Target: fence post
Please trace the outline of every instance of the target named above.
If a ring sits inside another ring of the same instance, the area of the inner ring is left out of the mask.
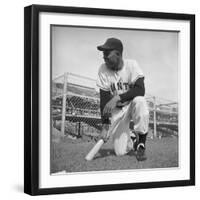
[[[157,132],[156,128],[157,130],[156,123],[156,98],[154,95],[153,99],[154,103],[154,110],[153,108],[154,115],[152,116],[154,116],[153,120],[154,132],[154,137],[157,137]]]
[[[81,137],[81,121],[79,121],[78,124],[78,137]]]
[[[65,136],[65,123],[66,109],[66,103],[67,89],[67,75],[68,74],[64,73],[64,79],[63,90],[63,94],[62,109],[62,117],[61,128],[61,132],[62,136]]]

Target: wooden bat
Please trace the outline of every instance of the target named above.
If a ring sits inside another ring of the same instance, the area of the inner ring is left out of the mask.
[[[101,147],[104,143],[103,139],[100,139],[94,146],[86,156],[85,159],[88,161],[92,160]]]
[[[99,150],[100,150],[101,146],[104,144],[104,140],[102,139],[100,139],[94,146],[86,156],[85,158],[87,161],[91,161]],[[116,120],[112,126],[112,128],[107,131],[111,132],[112,132],[112,131],[115,127],[118,122],[123,118],[123,114],[118,120]]]

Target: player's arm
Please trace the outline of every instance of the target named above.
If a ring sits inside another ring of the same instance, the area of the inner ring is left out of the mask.
[[[145,77],[142,77],[138,79],[137,80],[134,84],[135,85],[131,85],[129,90],[128,91],[124,93],[119,95],[121,100],[120,99],[121,103],[123,103],[127,101],[129,101],[133,99],[138,96],[144,96],[145,94],[144,78]]]
[[[109,115],[107,115],[103,112],[105,107],[107,103],[111,100],[112,96],[110,92],[111,91],[107,91],[100,89],[100,108],[101,116],[102,124],[109,124],[110,120],[109,122]]]
[[[102,138],[104,142],[108,142],[107,141],[109,138],[109,134],[108,129],[109,131],[109,126],[110,122],[109,115],[104,113],[104,108],[105,108],[107,103],[112,99],[112,96],[110,92],[108,91],[107,91],[100,89],[100,107],[101,117],[102,123],[101,138]]]

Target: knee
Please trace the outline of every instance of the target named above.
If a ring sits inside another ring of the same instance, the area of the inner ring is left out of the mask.
[[[126,154],[127,152],[126,151],[118,150],[115,149],[115,154],[118,156],[122,156]]]
[[[121,132],[119,129],[118,131],[120,132],[117,132],[121,134],[119,136],[118,134],[118,138],[116,134],[116,137],[114,139],[114,150],[116,155],[119,156],[125,155],[127,153],[128,137],[127,133],[125,132]]]
[[[141,106],[139,105],[142,105],[146,103],[146,102],[145,98],[142,96],[138,96],[136,97],[132,100],[132,102],[133,104]]]

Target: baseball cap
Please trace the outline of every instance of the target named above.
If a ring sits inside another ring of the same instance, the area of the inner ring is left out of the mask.
[[[110,50],[117,50],[121,52],[122,54],[123,48],[122,42],[118,39],[116,38],[108,38],[104,44],[99,46],[97,46],[97,49],[101,51]]]

